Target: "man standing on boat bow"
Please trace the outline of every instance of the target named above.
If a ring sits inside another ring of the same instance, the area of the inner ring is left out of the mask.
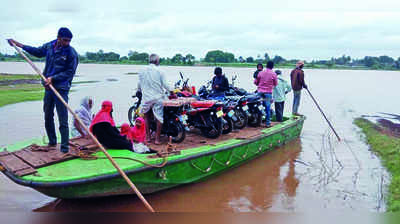
[[[51,84],[60,94],[68,104],[68,95],[71,85],[78,63],[78,55],[74,48],[69,45],[73,35],[68,28],[63,27],[58,30],[57,39],[47,43],[40,47],[33,47],[22,44],[12,39],[7,40],[12,47],[14,44],[34,56],[39,58],[46,57],[46,61],[43,73],[47,80],[42,80],[42,83],[45,88],[44,103],[43,110],[44,108],[45,125],[50,147],[55,147],[57,144],[57,140],[54,121],[54,108],[56,108],[60,125],[59,129],[61,136],[61,144],[60,151],[67,154],[69,150],[69,138],[68,115],[68,110],[56,96],[48,86]]]

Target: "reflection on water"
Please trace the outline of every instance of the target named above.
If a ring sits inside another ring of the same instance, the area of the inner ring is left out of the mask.
[[[282,186],[285,190],[282,192],[289,199],[295,200],[296,192],[299,181],[295,175],[295,161],[301,151],[299,141],[299,139],[280,148],[237,168],[203,182],[199,183],[182,186],[150,195],[146,195],[147,199],[157,211],[183,211],[187,212],[192,211],[230,211],[237,212],[260,211],[267,211],[274,203],[276,199],[276,195],[280,193]],[[131,196],[119,196],[117,197],[83,200],[56,200],[42,207],[35,210],[36,211],[140,211],[145,210],[141,202],[137,197]],[[288,167],[288,172],[282,172],[280,167]],[[288,199],[287,207],[293,206]]]
[[[382,112],[398,115],[398,106],[392,100],[400,97],[397,87],[400,76],[399,72],[380,71],[306,70],[305,74],[310,90],[334,125],[343,141],[337,141],[306,92],[303,93],[299,112],[307,116],[300,139],[264,156],[228,172],[200,183],[184,186],[147,196],[152,205],[159,211],[290,211],[313,212],[324,209],[370,211],[385,211],[384,194],[389,178],[379,160],[362,140],[362,135],[357,127],[352,124],[354,118],[366,114],[372,115]],[[70,106],[78,107],[81,98],[88,95],[94,97],[94,111],[98,110],[102,101],[106,99],[113,101],[115,121],[119,124],[127,121],[127,112],[132,103],[131,97],[137,84],[137,76],[124,74],[137,72],[144,66],[128,65],[93,65],[83,64],[78,67],[78,76],[73,81],[100,81],[96,83],[84,83],[73,87],[74,91],[70,93]],[[35,209],[39,211],[60,210],[105,210],[144,211],[144,208],[135,196],[127,196],[89,200],[56,201],[32,190],[16,185],[0,174],[0,209],[28,210]],[[0,147],[15,142],[44,135],[44,126],[41,101],[4,106],[0,108]],[[171,84],[179,78],[179,72],[183,72],[197,88],[211,78],[213,73],[213,67],[172,67],[166,66],[162,68]],[[238,86],[251,90],[255,90],[251,77],[253,68],[223,68],[228,78],[238,74]],[[33,73],[30,67],[23,63],[0,63],[0,72],[17,73]],[[289,93],[284,112],[291,112],[292,94]],[[284,78],[288,80],[290,70],[282,69]],[[385,88],[378,87],[377,83],[385,83]]]

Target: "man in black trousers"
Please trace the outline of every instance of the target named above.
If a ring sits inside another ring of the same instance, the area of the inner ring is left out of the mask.
[[[43,73],[47,80],[42,80],[42,83],[45,88],[44,103],[43,110],[44,108],[45,125],[50,147],[55,147],[57,144],[57,140],[54,121],[54,108],[56,108],[60,125],[59,129],[61,136],[61,152],[68,153],[69,147],[68,110],[57,97],[48,86],[51,84],[60,94],[67,103],[68,101],[68,95],[71,85],[78,63],[78,55],[74,48],[69,45],[73,36],[71,32],[68,28],[63,27],[58,30],[57,39],[47,43],[39,47],[33,47],[22,44],[12,39],[7,40],[12,47],[14,44],[34,56],[39,58],[46,57],[46,61]]]

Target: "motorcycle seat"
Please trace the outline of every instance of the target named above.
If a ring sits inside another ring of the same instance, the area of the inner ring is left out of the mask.
[[[195,101],[191,103],[191,106],[194,108],[210,108],[215,105],[216,101],[212,100],[207,100],[205,101]]]
[[[261,98],[258,96],[251,96],[247,98],[247,101],[250,102],[255,102],[260,100]]]

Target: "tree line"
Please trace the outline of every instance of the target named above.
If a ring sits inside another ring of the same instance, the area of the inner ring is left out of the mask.
[[[192,54],[186,54],[186,55],[178,53],[171,57],[164,57],[160,58],[160,63],[167,65],[184,65],[205,64],[216,64],[225,63],[246,64],[265,63],[268,61],[272,61],[278,65],[294,65],[299,59],[286,59],[278,55],[271,57],[268,53],[264,53],[261,57],[260,53],[255,57],[245,57],[241,56],[237,57],[232,53],[219,50],[213,50],[206,53],[205,57],[197,60]],[[373,69],[400,69],[400,57],[396,59],[385,55],[377,57],[373,56],[366,56],[363,58],[355,59],[345,55],[337,58],[333,57],[328,60],[314,60],[305,62],[307,67],[326,67],[330,68],[345,67],[365,67]],[[149,54],[145,52],[129,51],[128,56],[121,56],[120,54],[113,52],[104,52],[102,49],[97,52],[87,52],[80,56],[80,62],[85,63],[100,63],[104,62],[119,63],[133,63],[144,64],[148,63],[149,58]],[[17,54],[10,55],[0,53],[0,61],[19,61],[24,59],[21,56]],[[34,61],[43,61],[45,60],[29,56]]]

